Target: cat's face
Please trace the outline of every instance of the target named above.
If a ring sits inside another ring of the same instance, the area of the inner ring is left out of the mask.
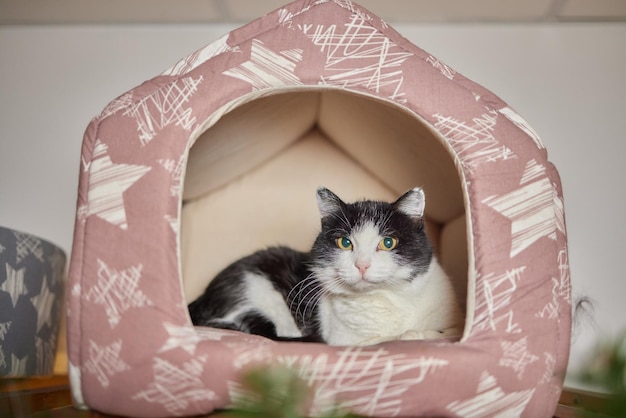
[[[383,287],[400,289],[399,285],[411,281],[428,270],[432,257],[432,247],[424,232],[423,223],[424,195],[422,189],[412,189],[392,204],[375,201],[364,201],[347,204],[327,189],[318,189],[318,204],[322,217],[322,230],[313,246],[312,253],[314,261],[313,270],[327,292],[338,294],[347,294],[372,290]]]

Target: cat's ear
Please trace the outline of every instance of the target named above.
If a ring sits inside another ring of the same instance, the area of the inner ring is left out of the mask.
[[[400,197],[393,205],[397,210],[412,218],[422,218],[424,214],[425,204],[425,196],[424,191],[420,188],[413,188]]]
[[[344,204],[342,200],[336,195],[332,192],[326,188],[320,187],[317,191],[317,201],[319,210],[322,218],[324,218],[333,214],[341,211]]]

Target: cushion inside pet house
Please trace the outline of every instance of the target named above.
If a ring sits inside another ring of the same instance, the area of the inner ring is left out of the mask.
[[[541,416],[557,404],[569,349],[570,307],[567,251],[560,181],[538,136],[509,105],[409,42],[371,13],[348,1],[297,1],[234,31],[113,101],[88,127],[83,144],[76,225],[70,272],[68,349],[73,396],[77,405],[113,414],[140,416],[195,415],[226,407],[242,392],[237,379],[249,368],[270,363],[296,367],[313,389],[311,415],[338,403],[362,415]],[[391,201],[415,185],[425,188],[427,227],[442,265],[454,279],[467,319],[461,341],[395,341],[368,347],[333,347],[322,344],[279,343],[240,333],[192,326],[185,305],[200,294],[213,274],[241,256],[268,245],[285,244],[307,251],[320,228],[314,190],[324,185],[348,201],[366,197]]]

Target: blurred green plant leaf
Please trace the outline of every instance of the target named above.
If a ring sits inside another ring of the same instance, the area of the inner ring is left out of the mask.
[[[285,367],[275,366],[270,366],[251,370],[243,376],[241,381],[242,387],[241,396],[233,401],[233,406],[226,415],[231,418],[256,418],[260,417],[273,418],[299,418],[304,416],[308,404],[312,397],[312,390],[304,380],[300,378],[294,370]],[[333,408],[322,418],[357,418],[353,415],[339,412],[339,408]]]
[[[621,337],[613,341],[604,342],[599,344],[582,369],[580,377],[581,381],[590,385],[595,386],[609,394],[601,410],[595,411],[586,411],[581,415],[584,417],[596,416],[593,414],[598,412],[613,417],[626,417],[626,332]]]

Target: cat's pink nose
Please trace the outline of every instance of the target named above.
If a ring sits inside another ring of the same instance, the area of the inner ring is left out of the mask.
[[[357,261],[355,264],[361,275],[364,275],[369,267],[370,267],[370,263],[369,262],[365,262]]]

